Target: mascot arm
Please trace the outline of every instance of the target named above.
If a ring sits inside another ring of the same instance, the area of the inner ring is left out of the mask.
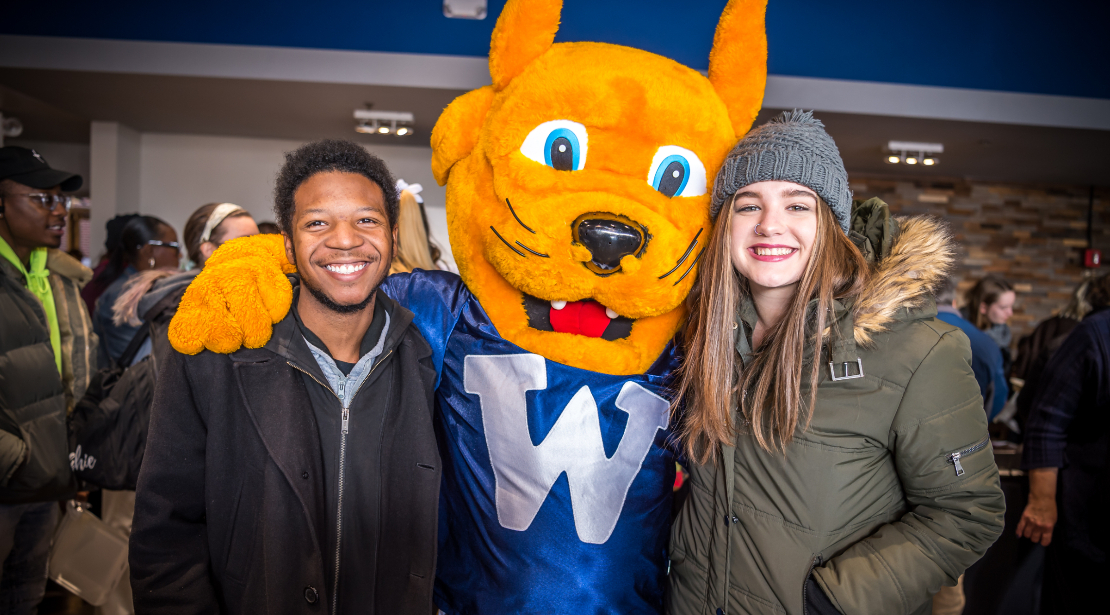
[[[204,269],[189,286],[170,325],[168,338],[175,349],[185,354],[196,354],[206,349],[219,353],[231,353],[243,346],[254,349],[263,346],[270,338],[273,324],[282,320],[290,309],[292,297],[292,286],[286,275],[297,271],[287,259],[282,235],[256,235],[230,241],[221,246],[205,264]]]

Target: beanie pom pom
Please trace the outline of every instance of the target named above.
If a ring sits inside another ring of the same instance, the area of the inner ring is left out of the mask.
[[[824,128],[823,122],[813,117],[813,111],[804,111],[799,109],[795,109],[791,111],[784,111],[778,116],[770,120],[768,123],[778,124],[797,123],[797,124],[810,125],[821,128]]]

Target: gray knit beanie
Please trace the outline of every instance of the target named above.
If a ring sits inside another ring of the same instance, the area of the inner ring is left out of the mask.
[[[812,188],[830,207],[844,232],[848,233],[853,193],[849,190],[847,175],[838,149],[820,121],[813,118],[812,112],[794,111],[786,112],[749,132],[728,155],[716,177],[710,214],[715,221],[724,204],[732,195],[745,186],[762,181],[789,181]]]

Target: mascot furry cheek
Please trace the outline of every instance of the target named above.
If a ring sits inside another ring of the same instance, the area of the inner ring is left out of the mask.
[[[650,52],[603,43],[553,43],[560,19],[561,1],[508,2],[494,32],[490,54],[491,85],[459,97],[442,114],[432,134],[433,173],[447,188],[448,226],[460,274],[505,339],[556,362],[596,372],[623,375],[646,372],[676,333],[684,317],[683,302],[695,281],[697,264],[709,238],[712,179],[730,148],[749,128],[760,107],[767,73],[762,1],[734,0],[726,7],[715,36],[708,79],[696,71]]]

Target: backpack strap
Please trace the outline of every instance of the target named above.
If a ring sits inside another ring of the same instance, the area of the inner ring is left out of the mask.
[[[143,345],[150,336],[151,326],[149,322],[144,321],[122,354],[116,365],[125,369],[129,367]]]

